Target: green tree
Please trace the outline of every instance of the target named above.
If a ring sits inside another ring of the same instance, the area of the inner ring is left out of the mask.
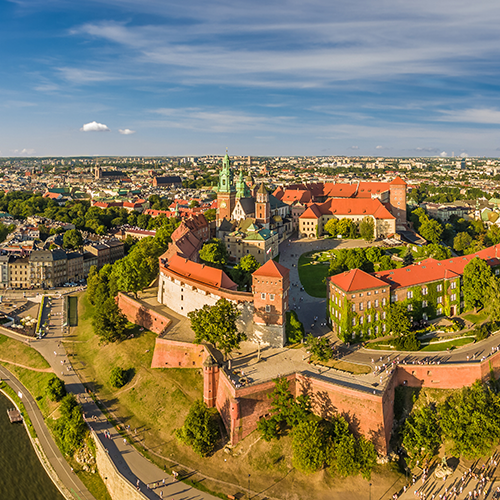
[[[213,267],[222,268],[226,265],[228,258],[227,250],[225,245],[223,241],[219,239],[213,239],[208,242],[204,244],[199,253],[201,260],[202,260]]]
[[[298,318],[296,311],[290,311],[286,313],[286,329],[287,343],[291,344],[295,344],[301,341],[304,337],[304,327],[302,323]]]
[[[92,323],[95,332],[103,343],[125,340],[126,336],[126,326],[128,322],[127,318],[122,314],[114,298],[110,297],[103,302],[95,311]]]
[[[239,265],[243,270],[251,274],[257,270],[260,266],[260,263],[256,260],[254,256],[250,254],[243,256],[240,260]]]
[[[114,367],[111,372],[110,377],[110,384],[111,386],[119,389],[120,388],[124,386],[127,382],[127,371],[123,369],[120,367]]]
[[[379,270],[381,271],[395,269],[396,267],[396,263],[392,261],[390,256],[387,255],[383,255],[380,259],[379,266]]]
[[[372,241],[374,238],[374,220],[370,217],[365,217],[359,224],[359,233],[361,237],[362,238],[367,241]]]
[[[414,260],[413,254],[411,250],[411,247],[407,247],[405,252],[403,256],[403,266],[405,267],[410,265],[413,264]]]
[[[138,292],[143,290],[149,285],[151,276],[147,261],[143,257],[142,253],[134,250],[128,256],[116,262],[113,267],[113,271],[119,290],[134,293],[136,297]]]
[[[205,217],[208,222],[214,221],[216,219],[217,213],[216,209],[209,209],[205,211],[204,214]]]
[[[309,333],[306,338],[306,345],[312,357],[316,358],[319,362],[326,362],[331,359],[333,355],[333,351],[327,338],[325,337],[315,337]]]
[[[410,416],[405,422],[402,432],[403,439],[402,443],[410,459],[409,464],[412,469],[418,460],[423,464],[425,459],[430,460],[437,452],[441,443],[441,430],[437,413],[434,409],[428,406],[414,410]]]
[[[500,278],[492,275],[490,279],[488,288],[485,291],[485,304],[488,304],[490,315],[490,319],[494,322],[500,322]]]
[[[73,229],[65,232],[63,238],[63,247],[67,249],[76,249],[82,246],[83,242],[83,238],[81,233],[78,229]]]
[[[293,455],[292,462],[295,468],[305,473],[312,473],[322,469],[331,462],[331,444],[326,421],[323,421],[317,417],[312,416],[299,424],[293,429],[292,436],[292,445]]]
[[[335,237],[335,236],[339,235],[338,226],[338,219],[333,218],[328,220],[324,226],[324,231]]]
[[[65,383],[60,379],[56,376],[53,376],[47,383],[46,391],[47,395],[51,401],[59,402],[66,394]]]
[[[499,398],[487,386],[478,381],[470,387],[465,387],[449,396],[443,404],[438,407],[439,416],[444,439],[450,441],[452,445],[452,452],[469,459],[476,459],[487,455],[500,443],[500,411]]]
[[[374,246],[365,249],[365,255],[368,261],[372,262],[373,263],[379,263],[384,254],[383,250],[380,247]]]
[[[477,257],[475,257],[465,266],[463,274],[463,289],[465,305],[466,309],[474,308],[476,310],[483,307],[485,302],[485,290],[487,290],[490,284],[492,273],[490,266],[483,260]]]
[[[192,405],[186,418],[183,426],[175,432],[178,439],[185,444],[192,447],[195,452],[204,458],[209,455],[214,451],[219,435],[219,415],[216,408],[208,408],[206,404],[201,400],[197,400]]]
[[[81,410],[73,394],[67,394],[61,401],[59,408],[60,417],[55,423],[54,428],[54,432],[60,448],[68,456],[72,456],[83,444],[87,432],[87,427],[82,415]]]
[[[443,232],[443,227],[437,220],[431,219],[430,220],[424,221],[421,225],[419,231],[422,237],[431,242],[437,244],[441,241],[441,237]]]
[[[472,236],[467,232],[461,232],[456,235],[456,236],[453,241],[453,247],[456,252],[458,252],[463,253],[471,244],[473,240]]]
[[[411,323],[406,305],[402,302],[395,302],[390,304],[390,307],[388,308],[387,321],[387,330],[392,333],[398,335],[405,335],[409,332],[411,327]]]
[[[241,341],[246,339],[245,334],[238,331],[237,323],[237,319],[240,315],[236,305],[223,298],[218,300],[214,306],[205,305],[202,309],[197,309],[188,313],[188,317],[191,323],[191,327],[195,334],[195,343],[199,343],[204,341],[209,342],[221,351],[226,356],[233,350],[239,347]]]

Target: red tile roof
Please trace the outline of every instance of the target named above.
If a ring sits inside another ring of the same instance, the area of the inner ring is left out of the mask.
[[[402,287],[409,287],[438,280],[454,278],[462,275],[465,267],[473,258],[478,257],[483,259],[490,265],[500,265],[500,244],[485,249],[473,254],[462,256],[440,261],[430,258],[403,268],[374,273],[374,276],[384,280],[391,285],[392,290]]]
[[[236,291],[237,291],[237,285],[221,270],[202,264],[197,263],[181,257],[175,254],[169,258],[165,265],[166,268],[177,274],[204,285]]]
[[[289,269],[282,265],[271,259],[263,265],[252,274],[253,276],[268,277],[279,277],[284,278],[289,275]]]
[[[347,215],[356,216],[371,215],[378,219],[396,219],[378,199],[365,199],[351,198],[347,199],[337,198],[331,198],[322,204],[313,204],[299,217],[305,219],[318,218],[322,215],[333,215],[340,216]]]
[[[394,180],[390,182],[390,184],[397,185],[407,185],[405,181],[403,180],[398,176],[394,179]]]
[[[386,282],[373,276],[373,275],[359,269],[352,269],[352,270],[330,277],[327,279],[346,292],[384,287],[389,286]]]

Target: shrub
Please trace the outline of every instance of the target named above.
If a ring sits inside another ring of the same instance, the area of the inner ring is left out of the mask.
[[[318,338],[314,337],[312,334],[308,334],[306,340],[306,344],[312,356],[316,358],[321,362],[326,362],[333,357],[333,351],[329,343],[328,339],[324,337]]]
[[[291,311],[286,313],[286,334],[288,343],[293,344],[300,342],[304,337],[304,327],[302,323],[298,318],[296,311]]]
[[[490,325],[491,324],[487,323],[485,324],[476,326],[473,332],[475,336],[477,341],[480,341],[486,339],[490,334]]]
[[[124,386],[127,382],[127,375],[126,371],[119,367],[116,367],[112,369],[110,377],[110,384],[114,387],[119,389],[120,388]]]
[[[66,394],[65,383],[60,379],[56,375],[49,380],[47,384],[46,391],[47,395],[51,401],[59,402]]]
[[[391,343],[397,350],[410,351],[415,351],[420,349],[421,343],[416,337],[415,333],[408,333],[410,334],[400,336],[395,338]]]

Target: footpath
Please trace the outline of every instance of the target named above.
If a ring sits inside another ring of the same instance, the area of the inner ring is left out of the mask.
[[[161,498],[172,500],[218,500],[212,495],[198,490],[179,481],[174,480],[160,468],[148,460],[123,438],[88,395],[77,374],[72,370],[70,361],[64,348],[63,327],[63,310],[62,299],[53,298],[52,303],[50,324],[48,334],[40,340],[30,340],[30,346],[37,350],[48,362],[56,374],[65,381],[67,391],[75,394],[82,407],[87,423],[96,434],[116,468],[135,488],[137,485],[144,497],[153,500]],[[25,337],[3,329],[2,334],[18,340],[24,341]],[[154,489],[148,489],[147,485],[155,482],[162,482],[160,486]],[[42,419],[40,414],[40,425],[44,427],[48,437],[55,446]],[[95,499],[87,491],[87,496],[75,497],[90,500]],[[60,460],[70,469],[66,462],[61,455]],[[83,491],[83,484],[79,490]]]

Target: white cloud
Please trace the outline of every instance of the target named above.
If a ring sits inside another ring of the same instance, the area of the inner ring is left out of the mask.
[[[22,150],[16,149],[11,151],[14,156],[32,156],[35,152],[35,150],[31,148],[23,148]]]
[[[452,111],[440,111],[444,115],[439,118],[439,121],[460,122],[490,124],[500,124],[500,110],[489,108],[479,108],[475,109],[471,109]]]
[[[447,155],[448,154],[444,151],[440,153],[440,157],[446,157]]]
[[[359,146],[352,146],[348,149],[354,150],[358,150],[359,148]]]
[[[127,128],[123,129],[119,129],[119,133],[123,135],[130,135],[135,133],[135,131]]]
[[[379,150],[384,148],[382,147],[384,146],[379,145],[378,145],[374,148]]]
[[[79,130],[85,132],[93,131],[100,132],[105,131],[109,131],[110,129],[104,124],[94,121],[83,125],[83,127]]]

